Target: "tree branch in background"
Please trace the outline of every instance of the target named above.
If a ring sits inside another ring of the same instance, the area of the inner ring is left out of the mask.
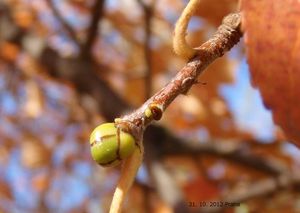
[[[94,98],[98,105],[99,112],[109,121],[113,120],[116,117],[120,116],[122,112],[129,109],[130,105],[119,96],[115,91],[111,89],[107,82],[100,78],[97,72],[95,64],[92,61],[81,58],[62,58],[53,50],[47,47],[43,52],[41,56],[41,64],[47,67],[50,75],[57,78],[61,80],[72,82],[75,87],[77,92],[81,95],[88,94]],[[103,66],[103,70],[107,68]],[[99,68],[99,65],[96,66]]]
[[[242,188],[237,191],[233,191],[228,193],[227,195],[222,198],[222,202],[234,203],[239,204],[253,198],[258,198],[269,195],[273,193],[291,188],[298,188],[299,190],[300,184],[300,173],[294,174],[288,174],[290,173],[275,177],[274,177],[261,180]],[[213,207],[199,208],[199,213],[213,213],[220,212],[221,210],[226,208],[226,206],[221,207]],[[214,201],[217,202],[219,201]]]
[[[91,19],[89,27],[87,32],[87,36],[85,41],[81,48],[81,56],[85,58],[90,58],[91,50],[96,40],[98,33],[98,25],[100,21],[103,16],[104,12],[104,8],[105,0],[96,0],[94,5],[92,6],[91,11]]]
[[[72,27],[64,18],[61,13],[58,9],[54,4],[53,0],[45,0],[55,17],[56,17],[62,26],[67,32],[72,40],[78,45],[80,45],[80,41],[78,39],[75,31]]]
[[[226,141],[218,141],[203,143],[196,143],[182,139],[173,135],[172,133],[156,125],[151,125],[145,132],[144,136],[145,140],[145,160],[151,178],[156,182],[160,182],[160,179],[155,172],[151,173],[154,168],[150,165],[154,162],[160,162],[162,158],[172,155],[198,155],[196,156],[206,155],[219,157],[242,165],[243,166],[249,167],[268,174],[272,176],[272,177],[253,183],[244,188],[239,191],[229,191],[219,202],[240,203],[250,199],[268,195],[268,194],[291,187],[296,186],[300,187],[300,174],[291,174],[288,168],[277,162],[271,161],[267,158],[260,157],[251,153],[251,144],[256,142],[254,141],[246,144],[241,141],[234,141],[230,142]],[[176,199],[177,205],[184,202],[183,196],[180,196],[180,189],[174,183],[171,190],[167,187],[162,187],[164,191],[162,194],[159,189],[156,189],[160,196],[176,210],[176,204],[168,202],[171,199]],[[223,209],[219,207],[210,208],[199,208],[199,212],[219,212]],[[161,186],[161,183],[156,185],[156,187]],[[170,193],[177,189],[176,193]]]
[[[220,157],[242,165],[247,166],[271,175],[276,176],[286,173],[288,169],[280,164],[277,163],[253,154],[252,155],[251,150],[248,150],[244,143],[240,141],[236,142],[217,141],[204,143],[194,143],[189,141],[185,141],[178,138],[174,138],[171,147],[170,141],[164,150],[164,155],[210,155]]]
[[[145,74],[145,100],[146,100],[151,97],[152,89],[152,73],[151,54],[151,31],[153,14],[153,10],[155,1],[153,1],[151,5],[148,5],[141,0],[138,0],[138,2],[141,6],[144,12],[144,31],[145,35],[144,46],[144,58],[146,67]]]

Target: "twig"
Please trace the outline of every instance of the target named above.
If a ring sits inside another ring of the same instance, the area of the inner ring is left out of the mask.
[[[157,106],[156,108],[162,113],[177,96],[181,94],[186,94],[191,87],[197,82],[197,77],[204,71],[207,66],[230,49],[238,42],[242,35],[240,30],[241,16],[238,12],[234,14],[231,14],[225,17],[222,24],[218,29],[214,36],[198,48],[197,55],[186,64],[168,84],[147,101],[138,109],[132,113],[123,117],[122,121],[133,125],[136,127],[133,131],[142,132],[148,124],[149,125],[153,120],[160,119],[147,115],[146,111],[153,106]],[[132,129],[127,130],[133,133]]]
[[[81,56],[85,57],[89,57],[91,49],[96,40],[98,33],[98,25],[100,21],[103,16],[103,12],[105,1],[106,0],[96,0],[94,5],[92,7],[92,12],[91,10],[92,15],[90,23],[88,30],[86,39],[84,43],[81,48]]]
[[[115,125],[119,128],[131,133],[137,140],[140,147],[144,147],[141,140],[145,128],[154,120],[158,120],[162,117],[163,112],[176,97],[181,94],[186,94],[193,84],[197,83],[197,77],[207,66],[217,58],[223,55],[228,50],[232,48],[239,40],[242,35],[241,31],[240,31],[241,17],[239,13],[235,14],[231,14],[224,18],[223,23],[213,37],[208,41],[199,47],[197,54],[165,87],[153,96],[138,109],[132,113],[121,118],[115,119]],[[124,172],[121,176],[115,193],[113,199],[110,212],[116,213],[121,211],[123,200],[124,202],[124,197],[130,186],[134,178],[135,177]],[[136,162],[128,163],[127,159],[125,162],[124,168],[130,171],[130,168],[135,168],[140,165]],[[128,159],[131,161],[132,157]]]
[[[143,8],[144,14],[144,30],[145,34],[144,47],[144,56],[146,68],[145,73],[145,99],[147,99],[151,97],[152,87],[152,73],[151,54],[151,49],[150,45],[151,39],[151,32],[153,12],[153,5],[149,5],[145,4],[142,0],[138,0],[138,2],[141,6]]]
[[[55,6],[52,0],[45,0],[52,12],[69,35],[74,42],[79,45],[80,43],[77,37],[76,33],[72,27],[63,17],[59,10]]]

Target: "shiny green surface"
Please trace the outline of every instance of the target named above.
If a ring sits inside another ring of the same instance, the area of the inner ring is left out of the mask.
[[[95,128],[90,137],[91,153],[93,159],[99,164],[103,166],[114,166],[118,164],[125,158],[132,154],[136,147],[134,138],[131,134],[121,131],[120,132],[120,140],[118,141],[117,129],[113,123],[104,123]]]

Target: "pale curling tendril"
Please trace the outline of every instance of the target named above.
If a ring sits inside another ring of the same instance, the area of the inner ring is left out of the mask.
[[[181,15],[176,24],[174,33],[173,42],[173,48],[175,53],[179,56],[186,59],[190,59],[196,54],[197,50],[188,45],[185,39],[187,29],[190,19],[195,12],[200,2],[200,0],[190,0],[189,2],[183,11]]]

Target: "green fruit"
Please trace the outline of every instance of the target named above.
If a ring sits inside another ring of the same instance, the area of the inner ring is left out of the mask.
[[[131,155],[136,147],[135,141],[134,137],[130,134],[123,131],[115,127],[115,123],[104,123],[95,128],[90,137],[91,153],[92,157],[96,162],[102,166],[114,166],[118,165],[121,161]]]

